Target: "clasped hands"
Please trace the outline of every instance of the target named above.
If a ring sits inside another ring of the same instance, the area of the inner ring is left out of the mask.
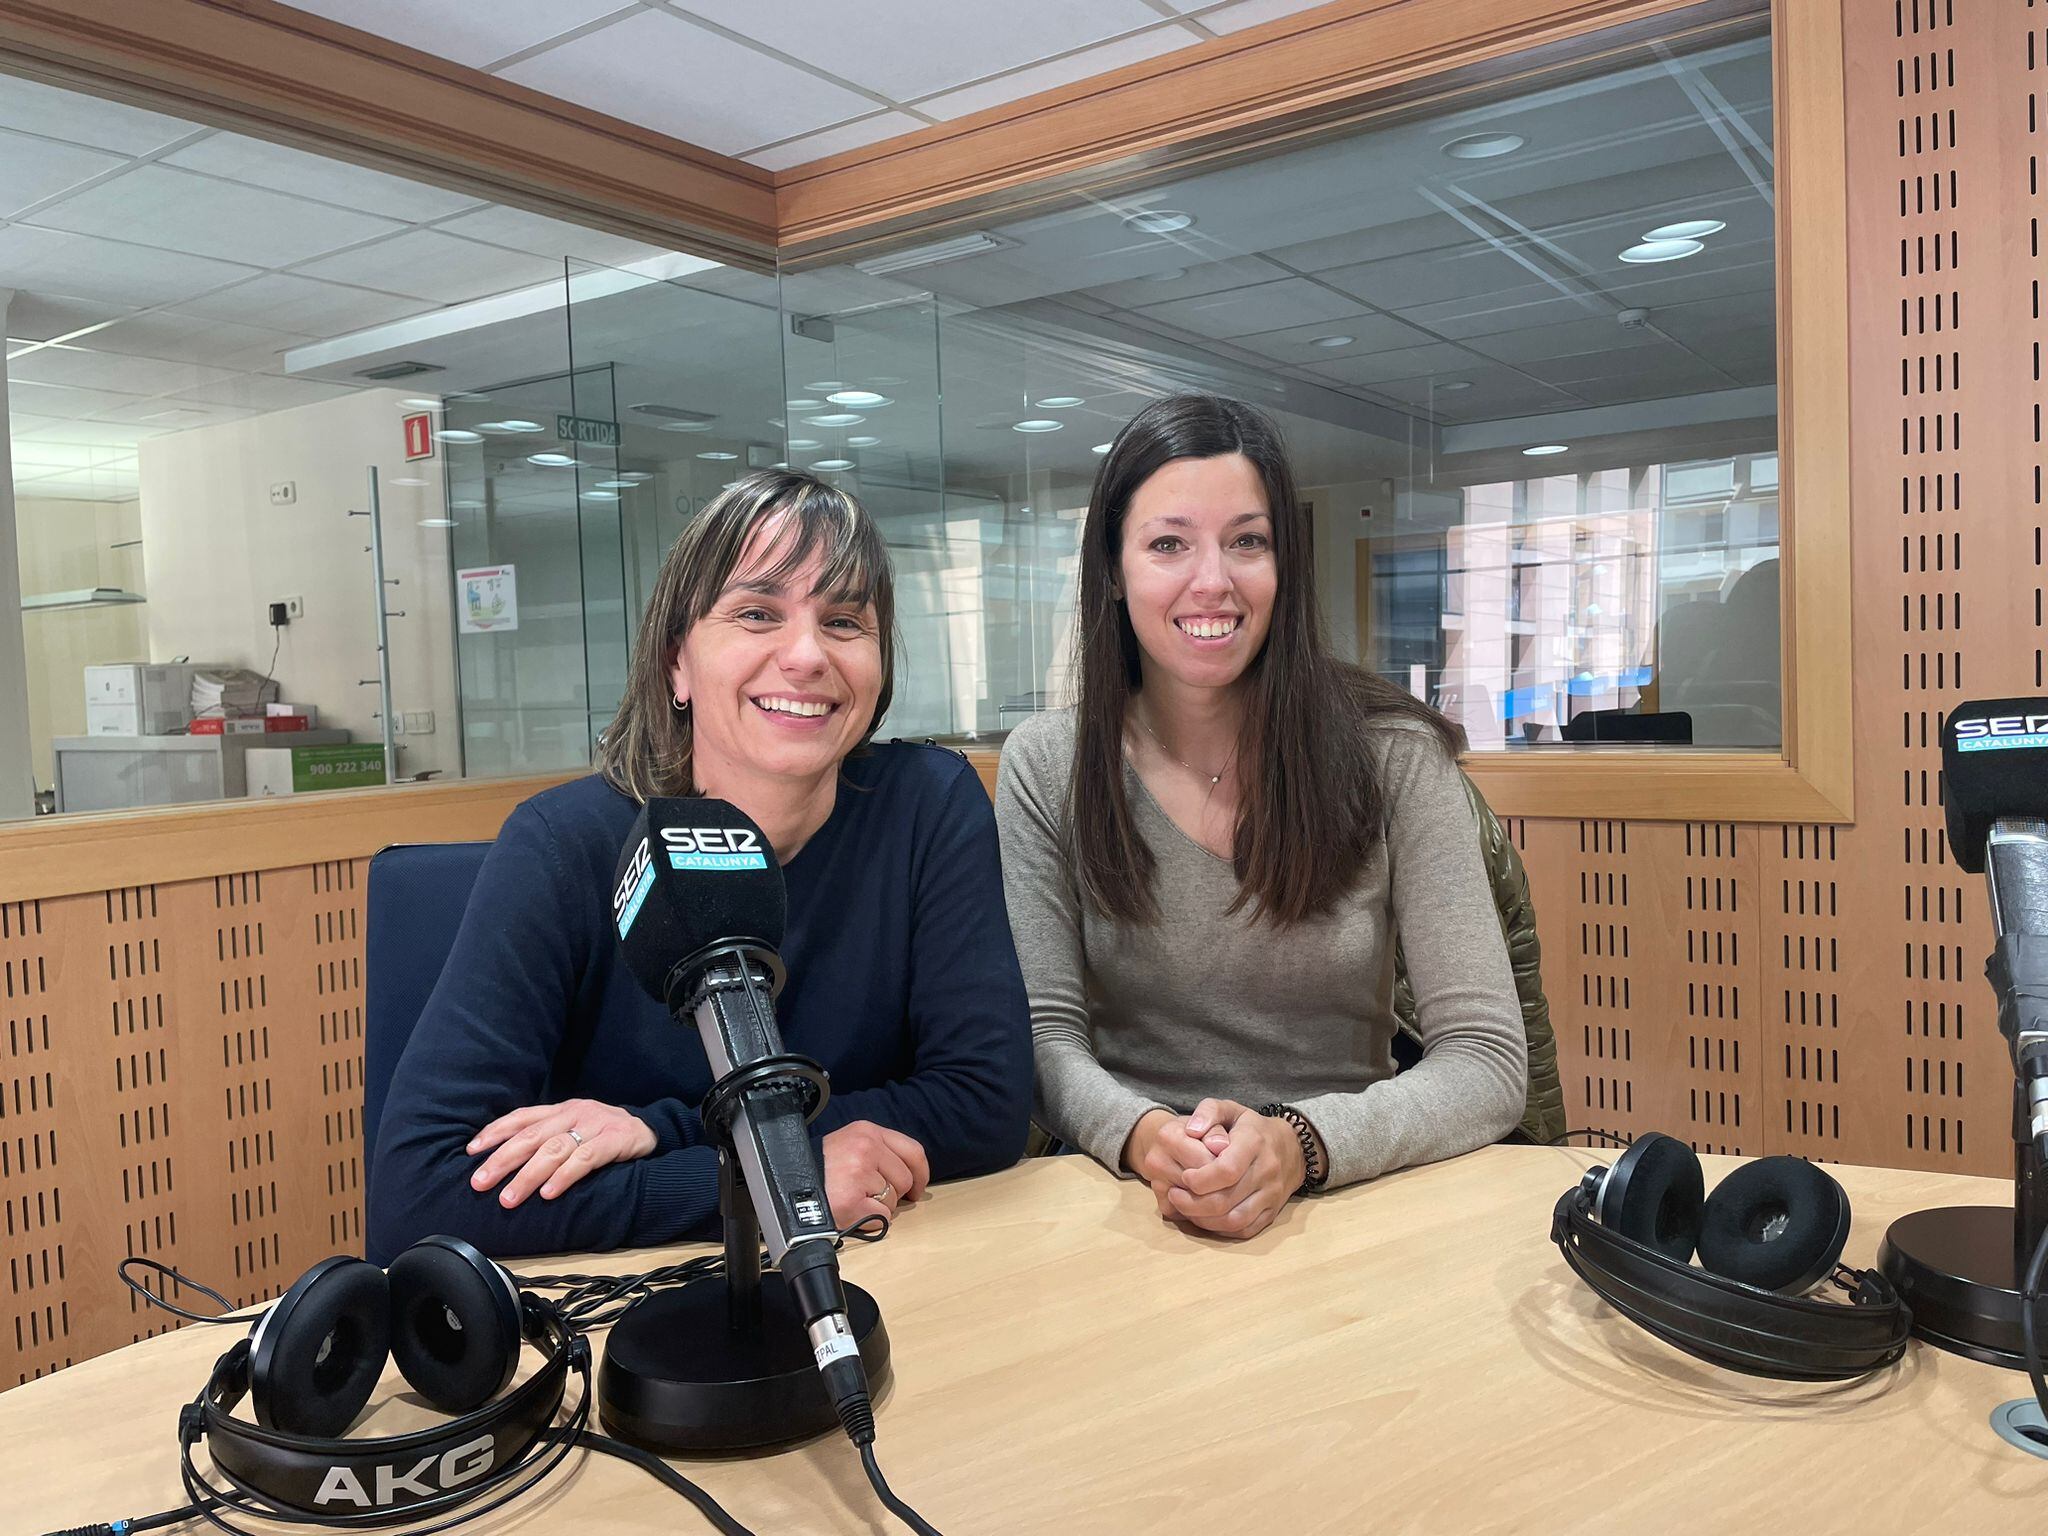
[[[1204,1099],[1190,1116],[1182,1117],[1163,1109],[1150,1110],[1137,1122],[1125,1144],[1123,1165],[1151,1186],[1162,1217],[1224,1236],[1248,1239],[1267,1228],[1304,1181],[1306,1168],[1301,1141],[1287,1121],[1263,1116],[1234,1100]]]
[[[630,1110],[587,1098],[516,1109],[485,1126],[466,1146],[468,1155],[488,1154],[471,1175],[471,1187],[480,1193],[497,1187],[499,1204],[511,1210],[535,1193],[551,1201],[598,1168],[651,1155],[657,1145],[654,1131]],[[877,1214],[894,1219],[900,1204],[921,1199],[931,1178],[927,1156],[919,1141],[905,1134],[863,1119],[834,1129],[821,1139],[827,1198],[840,1229]]]

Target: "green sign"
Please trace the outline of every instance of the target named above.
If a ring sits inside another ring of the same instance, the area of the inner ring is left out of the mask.
[[[383,746],[375,743],[345,743],[290,747],[293,792],[380,786],[386,782]]]
[[[620,429],[615,421],[558,414],[556,420],[556,436],[562,440],[589,445],[616,448],[620,445]]]

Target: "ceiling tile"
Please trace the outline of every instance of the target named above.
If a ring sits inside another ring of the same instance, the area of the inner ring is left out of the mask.
[[[1167,0],[1174,8],[1183,12],[1198,11],[1201,24],[1220,34],[1234,33],[1280,17],[1297,14],[1324,4],[1326,0],[1240,0],[1207,9],[1200,9],[1210,0]]]
[[[136,403],[145,397],[135,393],[45,385],[10,378],[7,390],[9,414],[19,412],[41,417],[75,420]]]
[[[919,129],[928,126],[919,119],[901,112],[885,111],[837,125],[820,132],[750,152],[744,156],[748,162],[772,171],[784,170]]]
[[[131,307],[94,303],[17,290],[5,316],[5,331],[8,336],[25,340],[46,341],[115,319],[130,312]],[[6,286],[8,274],[0,269],[0,287]]]
[[[318,14],[345,24],[472,67],[483,66],[604,16],[634,8],[623,0],[494,0],[481,6],[474,0],[285,0],[295,8]]]
[[[158,403],[174,406],[187,401],[208,405],[233,406],[260,412],[293,408],[362,392],[355,387],[262,374],[243,374],[224,382],[186,391],[174,399],[167,399]]]
[[[439,231],[528,253],[560,264],[566,256],[601,265],[619,267],[664,255],[665,249],[636,240],[586,228],[525,210],[496,205],[437,224]]]
[[[1605,312],[1595,301],[1566,296],[1547,283],[1531,283],[1520,288],[1465,295],[1398,311],[1401,318],[1447,339],[1460,340],[1535,326],[1561,323]]]
[[[1291,274],[1259,256],[1242,256],[1219,260],[1201,261],[1191,253],[1165,245],[1156,255],[1156,270],[1151,275],[1088,289],[1089,296],[1116,307],[1135,308],[1283,279]]]
[[[1137,313],[1149,320],[1215,338],[1228,338],[1333,320],[1362,313],[1362,306],[1356,301],[1302,278],[1292,278],[1148,306]]]
[[[0,126],[130,156],[148,153],[201,130],[199,125],[67,89],[62,89],[11,76],[0,76]]]
[[[155,396],[220,382],[235,377],[235,371],[193,363],[124,355],[65,346],[44,348],[14,360],[8,365],[10,382],[67,386],[74,389],[113,390],[135,395]]]
[[[1333,268],[1468,245],[1473,237],[1459,222],[1442,214],[1372,223],[1370,214],[1360,211],[1353,220],[1365,226],[1337,234],[1279,247],[1268,252],[1274,259],[1300,271],[1318,273]]]
[[[563,262],[461,239],[432,230],[418,229],[367,246],[302,264],[297,273],[448,304],[524,287],[565,280]]]
[[[137,315],[92,333],[80,343],[100,352],[201,363],[237,371],[279,371],[282,352],[313,339],[306,335],[234,323],[226,320],[162,310]]]
[[[287,146],[220,131],[164,157],[161,163],[406,222],[425,221],[484,205],[476,198]]]
[[[132,448],[139,442],[175,429],[171,426],[159,423],[119,423],[97,420],[65,422],[55,426],[38,428],[35,436],[38,442],[102,445],[111,450]]]
[[[1484,244],[1469,244],[1463,248],[1336,268],[1318,274],[1321,279],[1386,310],[1405,310],[1425,303],[1527,283],[1534,274],[1513,260]]]
[[[397,231],[401,226],[389,220],[157,165],[146,165],[66,199],[32,216],[32,225],[80,234],[129,239],[192,255],[241,260],[258,266],[281,266]]]
[[[1047,57],[1159,23],[1159,14],[1141,0],[1033,0],[1028,4],[972,4],[959,0],[891,0],[882,26],[872,11],[857,5],[762,4],[759,0],[677,0],[674,9],[701,17],[900,102],[950,89],[1000,71],[1035,63]]]
[[[130,307],[177,303],[257,272],[252,267],[107,239],[93,239],[18,224],[0,228],[0,287]]]
[[[0,217],[9,216],[86,181],[128,164],[125,156],[0,130]]]
[[[1193,44],[1198,39],[1178,25],[1162,25],[1149,31],[1133,34],[955,91],[915,102],[918,109],[940,120],[948,120],[1103,73]]]
[[[39,471],[96,468],[132,472],[136,462],[133,448],[17,440],[12,443],[12,462],[18,475],[23,468]]]
[[[414,315],[433,307],[432,302],[284,273],[271,273],[179,306],[186,313],[327,338]]]
[[[1433,338],[1393,317],[1362,313],[1343,318],[1239,337],[1234,344],[1255,354],[1290,364],[1309,364],[1426,344]],[[1344,347],[1320,347],[1312,344],[1319,338],[1348,335],[1353,341]]]
[[[1485,363],[1457,347],[1447,344],[1429,344],[1421,346],[1309,365],[1308,371],[1320,377],[1341,383],[1370,384],[1428,374],[1453,377],[1465,377],[1464,371]]]
[[[759,145],[817,130],[873,110],[875,101],[668,13],[643,10],[620,23],[570,41],[502,70],[503,77],[722,153],[736,154]],[[690,82],[715,82],[716,90],[690,89]]]
[[[1521,364],[1588,354],[1610,355],[1634,349],[1670,345],[1653,331],[1625,328],[1609,314],[1597,314],[1568,320],[1564,323],[1511,329],[1473,339],[1467,343],[1472,349],[1503,362]]]

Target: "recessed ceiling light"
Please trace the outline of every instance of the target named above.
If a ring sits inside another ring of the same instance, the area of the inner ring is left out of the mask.
[[[1196,222],[1192,215],[1173,209],[1155,209],[1142,211],[1125,217],[1123,221],[1126,226],[1143,233],[1154,234],[1164,234],[1173,233],[1190,227]]]
[[[435,439],[443,442],[455,444],[468,444],[481,442],[483,438],[481,432],[457,429],[444,429],[434,432]]]
[[[789,410],[800,411],[821,409],[824,403],[823,399],[815,398],[793,398],[786,401],[786,405]]]
[[[527,434],[539,432],[544,429],[540,423],[522,419],[508,419],[496,422],[480,423],[478,427],[479,432],[496,435]]]
[[[426,528],[451,528],[456,526],[456,520],[451,518],[427,518],[418,520],[418,526]]]
[[[542,452],[527,456],[527,462],[543,467],[574,467],[577,462],[572,455],[553,452]]]
[[[823,446],[822,441],[806,438],[790,438],[786,445],[791,451],[806,451],[816,449]]]
[[[854,461],[842,458],[829,458],[817,461],[811,466],[814,470],[831,472],[852,468]]]
[[[1643,239],[1647,242],[1699,239],[1722,231],[1727,227],[1724,221],[1707,219],[1678,222],[1660,226],[1644,234]]]
[[[425,479],[414,477],[395,477],[386,483],[393,485],[414,486],[423,486],[427,483]]]
[[[1336,334],[1318,337],[1311,340],[1310,344],[1320,348],[1338,348],[1355,344],[1356,338],[1349,335]]]
[[[879,408],[893,403],[890,398],[872,391],[855,389],[832,392],[827,398],[831,403],[851,408],[864,409]]]
[[[1526,448],[1522,451],[1525,456],[1549,456],[1563,453],[1568,451],[1568,445],[1556,444],[1544,444]]]
[[[699,453],[697,457],[702,460],[717,461],[732,461],[738,458],[738,454],[728,451],[713,450]]]
[[[851,436],[846,439],[847,447],[864,448],[878,445],[881,441],[880,437],[863,435],[861,436]]]
[[[1623,263],[1638,264],[1657,263],[1682,259],[1698,253],[1705,248],[1698,239],[1663,239],[1646,241],[1623,250],[1618,255]]]
[[[488,403],[491,398],[488,394],[474,391],[450,391],[445,397],[447,401],[469,403]]]
[[[1446,143],[1442,148],[1445,155],[1462,160],[1476,160],[1492,158],[1512,153],[1524,147],[1527,141],[1524,136],[1511,133],[1484,133],[1464,136]]]
[[[1436,392],[1457,392],[1469,390],[1472,386],[1470,381],[1462,380],[1449,380],[1434,384],[1433,387]]]
[[[1170,267],[1160,271],[1143,275],[1142,280],[1156,282],[1166,282],[1178,280],[1187,276],[1187,269],[1183,267]]]
[[[439,399],[423,397],[406,397],[397,402],[400,409],[411,411],[431,410],[436,411],[443,409],[443,402]]]
[[[1023,433],[1043,433],[1063,430],[1065,423],[1055,420],[1042,418],[1018,421],[1012,425],[1012,430]]]
[[[450,508],[468,510],[481,509],[484,504],[481,500],[471,499],[459,499],[450,502]]]
[[[620,478],[596,482],[596,487],[600,489],[615,490],[622,490],[631,487],[636,483],[630,480]]]
[[[1064,409],[1077,407],[1085,403],[1083,397],[1067,395],[1054,395],[1038,399],[1033,403],[1040,409]]]
[[[607,490],[593,489],[580,493],[580,499],[598,501],[615,501],[619,499],[619,493],[614,490]]]
[[[658,430],[687,433],[698,433],[711,431],[713,423],[708,420],[672,420],[658,423]]]
[[[1100,455],[1107,454],[1113,445],[1112,443],[1102,443],[1092,447],[1091,452]]]
[[[836,412],[805,418],[808,424],[834,428],[856,425],[862,423],[866,418],[859,414],[848,412]]]
[[[650,472],[634,471],[620,473],[619,479],[635,484],[644,482],[654,478]]]
[[[808,390],[824,394],[848,387],[844,381],[834,380],[809,381],[803,386]]]

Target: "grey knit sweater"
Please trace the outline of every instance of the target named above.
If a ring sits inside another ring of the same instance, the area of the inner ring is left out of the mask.
[[[1391,721],[1373,734],[1387,801],[1388,836],[1351,894],[1330,916],[1278,930],[1226,910],[1238,893],[1233,867],[1180,832],[1127,765],[1124,780],[1139,833],[1154,854],[1160,921],[1145,927],[1111,922],[1085,903],[1059,846],[1076,733],[1070,709],[1034,716],[1010,735],[1002,751],[997,802],[1008,911],[1031,1004],[1040,1124],[1115,1170],[1134,1123],[1154,1106],[1186,1114],[1203,1097],[1295,1104],[1315,1125],[1329,1152],[1332,1186],[1464,1152],[1498,1139],[1517,1125],[1526,1098],[1527,1046],[1507,953],[1482,863],[1477,831],[1454,764],[1420,725]],[[1426,1056],[1396,1078],[1391,1053],[1397,915]]]

